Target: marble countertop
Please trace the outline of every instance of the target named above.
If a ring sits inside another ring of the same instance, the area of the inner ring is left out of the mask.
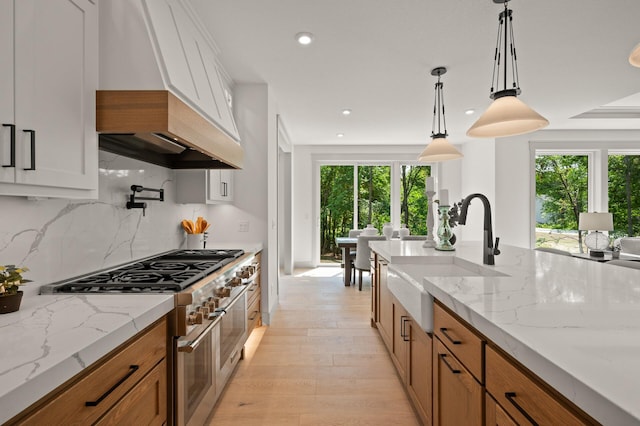
[[[598,421],[607,425],[621,425],[640,424],[640,270],[509,246],[501,246],[502,254],[495,258],[495,266],[482,265],[481,243],[457,243],[455,252],[444,252],[423,248],[421,241],[377,241],[369,243],[373,250],[390,262],[389,269],[399,273],[421,291],[432,295]],[[452,256],[474,263],[494,276],[431,276],[429,264],[450,263]]]
[[[102,357],[173,309],[173,294],[149,295],[110,295],[36,295],[24,296],[20,310],[14,313],[0,315],[0,425],[8,420]]]

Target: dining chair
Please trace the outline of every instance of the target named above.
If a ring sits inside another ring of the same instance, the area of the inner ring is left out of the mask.
[[[351,266],[352,274],[351,282],[355,284],[355,272],[354,259],[356,254],[356,250],[354,249],[349,249],[350,251]],[[362,229],[350,229],[349,232],[348,237],[351,238],[356,238],[361,235],[362,231]],[[344,264],[343,267],[344,269]]]
[[[555,254],[567,256],[571,256],[571,252],[563,250],[554,248],[544,247],[538,247],[534,249],[537,251],[546,252]]]
[[[640,261],[629,260],[625,260],[615,259],[617,260],[612,260],[606,263],[609,265],[614,265],[626,267],[636,269],[640,269]]]
[[[406,236],[402,236],[401,235],[400,240],[426,240],[428,236],[424,235],[407,235]]]
[[[361,235],[358,236],[354,266],[358,270],[359,274],[359,290],[362,291],[362,271],[371,271],[371,250],[369,246],[369,241],[382,240],[386,240],[386,236],[365,236]]]

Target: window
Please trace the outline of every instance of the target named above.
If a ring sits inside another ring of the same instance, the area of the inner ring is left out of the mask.
[[[536,202],[535,247],[550,247],[575,252],[583,252],[582,243],[582,232],[578,230],[578,220],[580,212],[587,211],[588,203],[588,156],[584,155],[536,155],[535,162]]]
[[[534,146],[535,158],[535,216],[533,220],[535,228],[535,247],[553,247],[574,252],[586,252],[583,240],[586,231],[577,231],[579,213],[589,211],[612,212],[615,230],[608,233],[612,240],[619,237],[640,235],[640,150],[636,149],[637,143],[619,144],[612,149],[603,143],[586,142],[583,149],[555,149],[541,148],[549,144],[539,143]]]
[[[347,236],[350,229],[361,229],[372,223],[380,232],[386,222],[392,222],[395,228],[399,228],[401,224],[406,224],[412,234],[426,235],[427,204],[425,193],[426,177],[431,175],[431,167],[409,163],[392,162],[383,164],[320,165],[320,263],[333,263],[341,261],[341,253],[335,244],[335,237]]]
[[[390,201],[391,181],[391,166],[379,166],[365,165],[363,166],[358,166],[358,229],[362,229],[371,224],[381,231],[384,223],[391,221]]]
[[[614,232],[609,234],[616,238],[626,236],[635,236],[640,235],[640,155],[618,154],[613,153],[608,156],[608,198],[609,212],[613,213],[614,223]]]

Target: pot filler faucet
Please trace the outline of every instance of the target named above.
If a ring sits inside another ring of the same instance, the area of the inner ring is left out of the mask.
[[[458,223],[462,225],[466,224],[467,213],[469,205],[472,199],[479,198],[483,202],[484,208],[484,229],[483,252],[483,263],[489,265],[494,265],[494,256],[501,254],[498,248],[499,242],[499,238],[496,238],[494,247],[493,240],[491,213],[491,209],[489,201],[483,194],[475,193],[466,197],[461,205]]]

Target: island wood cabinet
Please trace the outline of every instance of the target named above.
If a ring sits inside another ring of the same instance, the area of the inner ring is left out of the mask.
[[[388,350],[393,363],[423,424],[431,424],[432,412],[432,369],[431,365],[432,349],[432,339],[410,316],[399,301],[392,295],[387,286],[387,275],[388,261],[375,254],[375,261],[374,282],[372,286],[372,321],[377,320],[376,326]]]
[[[98,176],[98,147],[95,129],[95,92],[98,86],[98,6],[94,0],[48,0],[43,2],[31,0],[0,0],[0,76],[0,94],[0,194],[73,198],[97,198]]]
[[[484,344],[481,338],[459,321],[437,303],[434,306],[434,334],[436,338],[434,342],[433,363],[433,425],[483,425],[484,388],[482,384],[482,367]]]
[[[486,426],[519,426],[494,399],[487,393],[485,399],[486,403],[485,406],[485,410]]]
[[[59,425],[82,424],[115,425],[130,424],[162,425],[167,423],[167,360],[168,336],[167,319],[163,318],[123,344],[86,371],[81,373],[40,402],[7,423],[7,425]]]
[[[210,170],[180,170],[176,171],[176,202],[183,203],[216,204],[233,202],[234,197],[233,182],[233,170],[223,169],[212,169]]]
[[[594,424],[598,423],[572,410],[568,404],[564,404],[553,394],[553,390],[546,390],[546,385],[530,375],[523,366],[501,354],[498,350],[487,346],[486,355],[486,387],[496,406],[496,418],[502,418],[503,424],[509,424],[505,418],[509,416],[515,420],[512,424],[548,424],[577,425]],[[487,409],[487,425],[493,421],[493,413]]]

